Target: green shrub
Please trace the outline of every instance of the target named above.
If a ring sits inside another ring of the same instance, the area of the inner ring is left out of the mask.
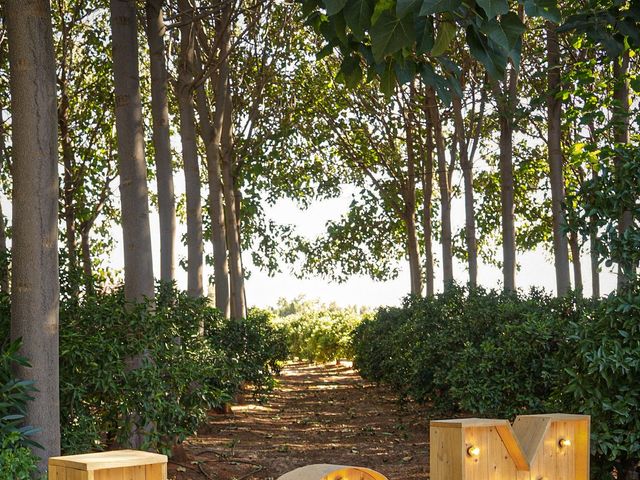
[[[349,360],[353,358],[352,338],[353,330],[362,320],[362,316],[358,314],[352,309],[344,309],[322,307],[307,309],[289,314],[273,321],[281,328],[286,336],[290,355],[294,358],[314,362],[324,362],[341,359]]]
[[[592,417],[591,424],[595,465],[594,473],[599,478],[611,478],[610,472],[614,466],[619,473],[617,478],[627,478],[627,472],[636,470],[640,461],[640,290],[636,288],[621,296],[611,296],[571,325],[570,344],[562,360],[568,376],[562,382],[568,386],[564,389],[562,407],[575,409]]]
[[[28,360],[19,354],[21,342],[18,340],[13,342],[9,341],[10,307],[8,294],[0,294],[0,346],[0,480],[21,480],[31,479],[36,470],[38,459],[32,452],[30,447],[39,446],[30,439],[30,435],[37,432],[36,428],[24,424],[27,406],[35,390],[33,382],[15,378],[12,371],[12,367],[17,364],[24,366],[29,366]]]

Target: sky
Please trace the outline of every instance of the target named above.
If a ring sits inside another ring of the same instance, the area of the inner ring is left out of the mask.
[[[292,299],[302,295],[309,299],[318,299],[323,303],[335,303],[342,306],[354,305],[372,307],[400,304],[402,299],[409,291],[410,283],[408,265],[402,266],[399,276],[394,280],[381,282],[362,276],[355,276],[343,283],[336,283],[317,277],[299,280],[283,266],[283,272],[272,277],[254,267],[250,261],[250,255],[244,253],[244,261],[251,274],[246,283],[247,298],[250,306],[266,307],[275,306],[279,298]],[[280,222],[295,225],[298,233],[312,238],[322,232],[328,220],[337,218],[348,209],[353,193],[349,188],[345,188],[341,196],[334,199],[315,202],[306,210],[302,210],[292,201],[280,200],[273,206],[265,208],[267,216]],[[517,261],[520,268],[516,275],[516,285],[526,291],[531,287],[541,287],[550,292],[555,292],[555,272],[551,254],[541,249],[518,255]],[[489,288],[501,288],[502,272],[496,267],[479,263],[479,284]],[[464,226],[464,211],[461,199],[455,199],[452,206],[452,223],[455,229]],[[581,261],[585,294],[591,294],[590,260],[586,251]],[[601,274],[601,292],[605,294],[614,289],[616,280],[613,273],[604,270]],[[464,283],[468,275],[462,262],[454,260],[454,275],[457,281]],[[178,284],[186,289],[186,273],[178,268]],[[436,289],[442,291],[442,275],[436,265]],[[157,234],[152,234],[154,253],[159,251],[159,239]],[[152,232],[158,232],[157,214],[151,216]],[[159,273],[159,256],[154,254],[154,271]],[[441,248],[439,244],[434,244],[434,251],[437,257]],[[179,256],[186,256],[186,247],[180,247]],[[119,253],[113,257],[114,266],[121,262],[117,260]],[[210,268],[204,274],[211,275]]]
[[[250,275],[246,282],[247,299],[250,306],[264,307],[275,306],[280,298],[292,299],[301,296],[311,299],[317,299],[326,304],[333,303],[342,306],[362,306],[371,307],[399,305],[410,289],[408,265],[402,265],[398,277],[392,280],[381,282],[362,276],[355,276],[343,283],[336,283],[317,277],[298,279],[283,265],[283,272],[271,277],[252,265],[250,255],[245,253],[243,258]],[[267,216],[281,223],[294,224],[298,233],[312,238],[323,231],[328,220],[337,218],[347,210],[355,190],[344,187],[341,197],[312,203],[307,210],[302,210],[291,200],[279,200],[275,205],[266,207]],[[555,273],[551,253],[539,250],[518,255],[517,262],[520,267],[516,275],[516,286],[526,291],[531,287],[541,287],[550,292],[555,292]],[[488,288],[500,288],[502,276],[500,269],[480,262],[478,280],[481,285]],[[150,217],[155,276],[159,277],[160,268],[159,261],[160,242],[157,212],[152,208]],[[107,263],[112,268],[123,269],[123,253],[121,245],[121,229],[115,225],[112,232],[118,243]],[[464,226],[464,211],[461,199],[455,199],[452,205],[452,222],[454,229]],[[585,294],[591,294],[590,262],[588,252],[584,251],[581,261]],[[601,293],[606,294],[615,288],[616,277],[611,271],[602,271],[601,276]],[[468,275],[462,262],[454,260],[454,277],[461,283],[465,283]],[[177,265],[176,274],[179,287],[186,289],[187,273]],[[11,205],[8,199],[2,198],[3,211],[11,220]],[[442,291],[442,276],[436,264],[436,290]],[[184,191],[181,177],[178,173],[175,177],[177,195]],[[186,247],[178,242],[177,258],[186,258]],[[177,239],[185,233],[185,226],[178,224]],[[434,254],[438,256],[441,245],[434,243]],[[211,268],[205,265],[205,278],[212,274]],[[112,194],[118,195],[117,184]],[[205,249],[210,250],[211,246],[206,244]]]

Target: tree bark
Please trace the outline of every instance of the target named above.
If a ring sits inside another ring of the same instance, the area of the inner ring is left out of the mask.
[[[465,219],[465,235],[468,251],[469,285],[474,288],[477,286],[478,265],[477,254],[477,250],[473,180],[473,167],[469,156],[465,134],[464,122],[462,112],[462,103],[460,97],[454,95],[453,104],[455,132],[460,158],[461,167],[463,175],[464,187]]]
[[[215,303],[225,318],[230,318],[230,302],[229,269],[226,248],[226,232],[224,216],[221,171],[221,150],[220,146],[221,126],[223,115],[223,103],[216,107],[213,126],[210,121],[206,95],[204,88],[201,84],[196,90],[196,102],[200,125],[200,131],[205,147],[207,162],[207,168],[209,188],[209,207],[211,218],[211,234],[213,247]],[[217,90],[221,87],[218,81]],[[220,101],[224,100],[223,96]]]
[[[187,292],[194,297],[200,297],[204,295],[203,278],[203,255],[204,249],[203,240],[200,169],[198,156],[194,104],[192,90],[194,78],[193,74],[195,47],[194,26],[190,21],[193,17],[188,0],[179,0],[178,4],[181,14],[181,23],[180,32],[181,38],[178,74],[177,98],[179,107],[180,131],[185,179],[187,235],[187,271],[188,281]]]
[[[622,55],[621,59],[615,59],[613,63],[614,89],[613,96],[616,103],[613,114],[613,124],[614,141],[618,144],[625,144],[629,143],[629,85],[628,81],[629,51],[627,50]],[[634,275],[636,270],[635,265],[623,266],[619,264],[618,268],[617,283],[617,289],[620,290],[626,286]],[[631,211],[624,206],[620,214],[618,232],[621,237],[627,229],[633,225],[633,217]],[[622,158],[614,158],[616,175],[620,175]]]
[[[592,293],[592,297],[596,299],[600,297],[600,278],[599,274],[600,270],[599,265],[599,257],[596,249],[597,241],[597,236],[596,219],[591,216],[590,221],[591,230],[590,233],[590,249],[591,271]]]
[[[571,233],[569,239],[569,244],[571,249],[572,263],[574,275],[574,283],[575,287],[574,289],[577,295],[582,296],[583,288],[582,269],[580,259],[580,247],[579,242],[578,235],[574,233]]]
[[[234,187],[235,181],[233,170],[233,124],[232,111],[233,107],[230,88],[227,81],[228,94],[225,103],[225,111],[222,130],[222,161],[223,187],[225,203],[225,214],[228,250],[229,250],[229,266],[231,286],[231,318],[236,319],[246,318],[244,275],[242,265],[238,216]]]
[[[147,34],[150,56],[151,86],[151,101],[153,124],[153,140],[156,170],[160,235],[160,249],[161,281],[172,282],[175,278],[175,248],[176,226],[175,201],[170,140],[168,98],[168,77],[165,58],[165,46],[164,42],[165,28],[162,11],[164,0],[146,0]]]
[[[64,172],[63,197],[66,245],[70,273],[75,274],[77,267],[77,263],[75,217],[74,194],[75,187],[74,183],[74,155],[70,136],[68,116],[69,100],[66,90],[66,80],[64,77],[61,82],[62,86],[60,94],[60,101],[58,111],[58,124],[62,149],[62,156]],[[72,280],[72,289],[77,289],[76,282]]]
[[[415,153],[414,122],[412,108],[412,104],[408,104],[404,117],[406,141],[407,159],[407,179],[403,194],[404,200],[404,206],[403,219],[406,227],[407,239],[407,251],[409,260],[411,287],[411,295],[421,296],[423,287],[420,263],[420,254],[417,236],[416,221],[416,176]],[[413,100],[414,94],[414,89],[412,84],[411,89],[411,100]]]
[[[451,228],[451,191],[446,156],[446,152],[442,129],[435,91],[429,87],[427,95],[428,109],[430,122],[433,128],[438,161],[438,174],[441,196],[441,231],[443,274],[444,289],[447,290],[454,280],[453,275],[452,239]]]
[[[10,290],[9,285],[10,280],[9,275],[9,258],[7,244],[6,228],[7,228],[1,202],[0,200],[0,292],[8,294]],[[2,109],[0,106],[0,171],[7,162],[7,154],[5,136],[5,132],[3,128],[4,121],[2,113]]]
[[[34,399],[27,403],[26,423],[42,429],[32,437],[45,449],[34,448],[34,453],[40,457],[39,468],[44,473],[48,457],[60,454],[59,354],[58,350],[59,312],[58,239],[58,155],[57,132],[56,79],[50,4],[45,0],[6,0],[5,5],[9,46],[11,103],[12,107],[13,187],[12,207],[13,211],[11,339],[22,338],[21,354],[27,357],[32,367],[15,366],[17,378],[34,381],[37,391],[32,394]]]
[[[548,160],[550,171],[550,179],[552,202],[552,215],[554,262],[555,267],[557,292],[558,296],[565,296],[571,288],[570,282],[569,263],[567,237],[562,228],[566,224],[563,206],[565,195],[563,169],[563,158],[561,146],[562,126],[562,101],[556,96],[561,86],[560,68],[560,50],[556,26],[548,21],[546,27],[547,39],[547,60],[548,64],[547,79],[548,85],[547,100],[548,122],[547,140],[548,146]]]
[[[93,265],[91,256],[90,239],[90,228],[85,228],[81,230],[81,241],[82,263],[85,280],[85,286],[87,294],[92,295],[95,293],[93,281]]]
[[[427,133],[426,146],[423,157],[422,187],[423,193],[423,202],[422,217],[425,248],[425,272],[426,292],[427,296],[433,296],[435,291],[434,280],[434,264],[432,242],[433,233],[431,217],[433,186],[433,151],[434,147],[433,142],[431,124],[427,125]]]

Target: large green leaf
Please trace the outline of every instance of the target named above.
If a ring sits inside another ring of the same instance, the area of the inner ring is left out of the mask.
[[[431,15],[435,13],[447,12],[451,12],[457,9],[462,4],[462,0],[423,0],[422,6],[419,15],[422,16],[427,16]]]
[[[342,63],[340,69],[339,75],[341,75],[344,82],[348,88],[355,88],[360,82],[362,78],[363,74],[360,63],[360,57],[357,55],[352,55],[345,58]]]
[[[526,15],[534,17],[541,17],[556,23],[560,23],[562,19],[560,11],[555,0],[525,0],[524,4]]]
[[[334,15],[338,13],[346,6],[347,0],[323,0],[325,5],[328,17]]]
[[[413,10],[418,8],[422,0],[397,0],[396,10],[396,14],[400,17],[402,17]]]
[[[393,59],[386,62],[380,79],[381,91],[387,96],[391,96],[395,89],[396,81],[396,77],[394,63]]]
[[[410,16],[399,18],[391,11],[385,11],[380,16],[371,29],[371,33],[372,49],[375,60],[378,62],[382,61],[386,56],[394,53],[405,47],[411,46],[415,41],[415,32],[413,19]]]
[[[435,43],[430,53],[434,56],[438,56],[444,54],[447,50],[451,42],[455,37],[456,31],[456,26],[454,22],[447,21],[440,23],[437,34],[436,38]]]
[[[468,45],[473,56],[483,64],[490,77],[500,80],[504,78],[507,60],[506,54],[501,53],[490,46],[485,36],[472,25],[466,28],[466,36]]]
[[[515,46],[526,28],[516,13],[511,12],[501,16],[499,20],[495,18],[483,24],[480,30],[484,33],[494,42],[504,49],[505,51],[510,52]]]
[[[395,0],[375,0],[375,4],[374,11],[371,18],[371,24],[375,24],[379,18],[382,14],[382,13],[387,11],[392,10],[395,5]]]
[[[509,6],[507,0],[476,0],[477,4],[483,9],[486,14],[488,19],[490,20],[498,16],[509,12]]]
[[[430,17],[417,17],[416,22],[416,30],[417,34],[416,43],[416,52],[420,55],[430,52],[434,45],[434,33],[432,21]]]
[[[346,5],[344,9],[344,16],[347,24],[350,28],[357,40],[363,41],[365,37],[365,32],[371,25],[371,19],[373,11],[373,4],[372,0],[350,0]]]

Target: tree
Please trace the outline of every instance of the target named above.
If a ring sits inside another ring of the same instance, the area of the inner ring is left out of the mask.
[[[563,296],[570,290],[570,284],[567,237],[563,229],[565,224],[563,207],[564,197],[563,155],[561,142],[562,136],[562,101],[559,97],[561,86],[561,76],[560,47],[556,27],[552,22],[548,21],[546,26],[548,85],[547,101],[548,115],[548,133],[547,138],[552,204],[554,259],[556,274],[557,295]],[[579,253],[574,251],[574,256],[579,261]]]
[[[192,296],[199,297],[203,295],[203,243],[200,170],[198,154],[194,99],[193,98],[194,77],[193,73],[195,57],[195,26],[193,22],[193,10],[188,0],[179,0],[178,4],[181,16],[180,37],[180,54],[178,66],[177,99],[179,108],[180,133],[182,148],[182,155],[185,178],[186,208],[187,236],[187,259],[188,291]]]
[[[139,81],[136,6],[134,0],[111,0],[111,24],[113,43],[113,58],[116,122],[119,166],[124,254],[125,286],[125,297],[128,302],[136,303],[154,297],[154,282],[149,220],[149,210],[142,115]]]
[[[34,401],[29,401],[26,422],[41,429],[33,438],[43,446],[42,452],[36,449],[35,453],[41,456],[40,469],[44,472],[48,457],[60,454],[58,343],[59,280],[58,275],[58,206],[56,80],[50,2],[43,0],[9,0],[5,3],[9,44],[13,161],[13,211],[11,335],[13,339],[22,338],[22,354],[29,359],[32,367],[16,366],[16,377],[34,382],[38,390],[34,394]]]
[[[165,45],[164,41],[165,27],[163,19],[163,8],[164,0],[146,0],[147,37],[149,46],[151,77],[151,100],[153,123],[153,139],[158,195],[158,208],[160,228],[160,250],[161,280],[169,282],[175,280],[175,238],[176,232],[175,203],[170,140],[168,93],[168,77],[165,59]]]

